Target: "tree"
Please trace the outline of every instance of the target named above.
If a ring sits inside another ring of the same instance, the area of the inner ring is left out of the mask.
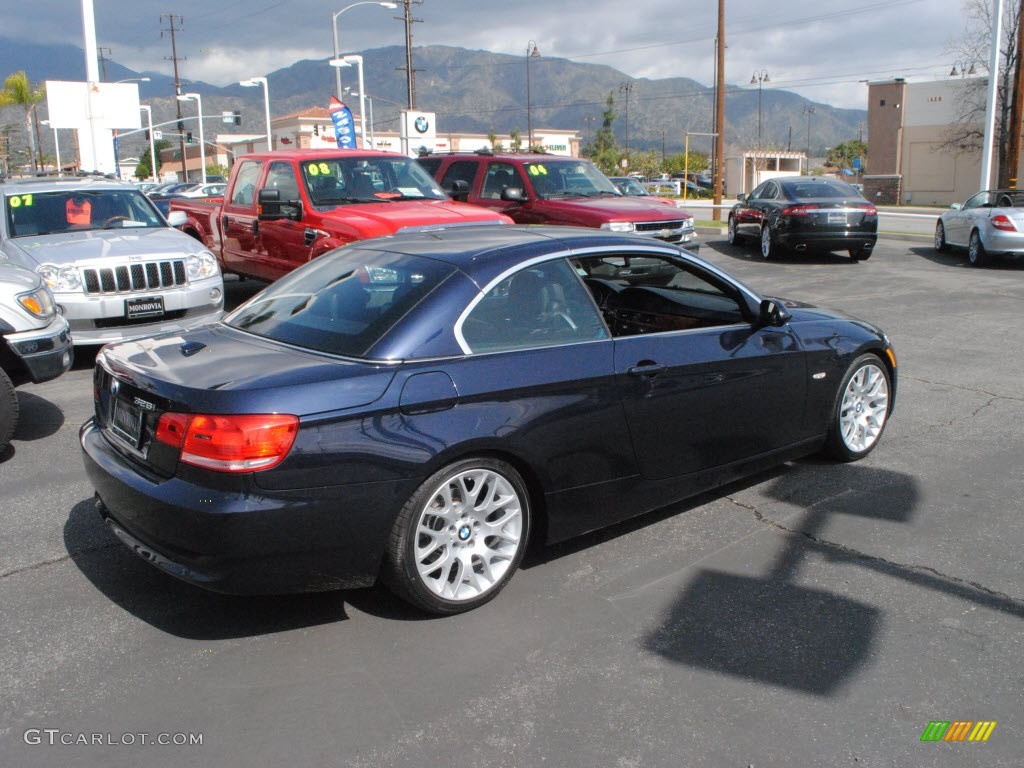
[[[616,175],[619,170],[619,163],[620,154],[614,134],[614,122],[617,117],[614,108],[614,93],[612,90],[607,97],[606,108],[603,114],[602,128],[598,130],[588,153],[595,164],[605,173],[611,175]]]
[[[160,157],[161,150],[172,146],[171,142],[164,139],[154,141],[154,147],[156,151],[156,173],[152,173],[152,161],[149,148],[147,147],[136,169],[135,176],[139,179],[145,179],[151,177],[158,178],[162,163]]]
[[[840,170],[849,170],[853,169],[855,159],[860,158],[862,165],[867,155],[867,146],[864,142],[855,139],[843,142],[828,150],[825,160],[828,165],[835,167]]]
[[[34,90],[25,72],[21,70],[8,76],[5,81],[3,89],[0,93],[0,107],[17,105],[22,107],[25,112],[25,125],[28,136],[29,148],[34,171],[37,167],[36,149],[33,119],[33,107],[45,99],[45,85]]]
[[[1000,44],[1000,76],[997,85],[996,123],[993,146],[997,148],[1000,184],[1004,185],[1006,177],[1012,175],[1006,165],[1006,140],[1010,115],[1013,83],[1012,78],[1020,52],[1017,45],[1020,5],[1011,0],[1005,3],[1002,40]],[[947,131],[942,147],[951,152],[978,151],[983,147],[988,77],[966,78],[960,91],[957,118]],[[964,36],[947,51],[958,58],[957,63],[963,70],[971,67],[983,73],[989,69],[993,25],[991,0],[964,0],[964,13],[966,20]]]

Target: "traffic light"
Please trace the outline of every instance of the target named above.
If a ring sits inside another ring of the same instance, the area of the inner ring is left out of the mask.
[[[233,114],[234,120],[234,124],[238,127],[241,123],[241,119],[240,112],[238,111],[234,111]]]
[[[147,128],[145,131],[145,140],[148,141],[150,140],[150,132]]]
[[[193,143],[193,132],[191,131],[187,131],[185,135],[185,139],[186,143]]]

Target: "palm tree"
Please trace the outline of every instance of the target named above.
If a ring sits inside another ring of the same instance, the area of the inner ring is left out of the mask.
[[[8,76],[4,83],[4,87],[0,94],[0,107],[18,105],[25,109],[25,124],[28,135],[30,151],[34,170],[36,166],[36,150],[32,116],[34,106],[45,99],[45,86],[41,86],[34,90],[25,72],[22,70]]]

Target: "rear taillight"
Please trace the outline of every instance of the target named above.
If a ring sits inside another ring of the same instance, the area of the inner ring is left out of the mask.
[[[819,205],[809,204],[802,204],[798,205],[788,206],[782,210],[781,215],[786,216],[808,216],[819,211],[820,209]]]
[[[877,210],[875,206],[870,204],[859,206],[864,212],[864,219],[869,220],[877,218]]]
[[[167,412],[160,417],[156,431],[156,440],[181,450],[179,461],[215,471],[235,473],[265,470],[277,465],[287,456],[297,434],[298,420],[297,416],[282,414],[247,415],[227,415],[186,414]]]
[[[1010,218],[1004,215],[997,215],[991,218],[991,223],[994,228],[1003,231],[1013,232],[1017,231],[1016,227]]]

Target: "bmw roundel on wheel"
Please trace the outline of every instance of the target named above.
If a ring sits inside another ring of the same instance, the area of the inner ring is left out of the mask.
[[[647,237],[574,227],[495,226],[421,231],[354,243],[323,256],[274,283],[220,321],[180,332],[108,345],[96,356],[94,413],[79,434],[99,512],[121,539],[155,566],[197,586],[232,593],[273,593],[367,586],[380,579],[398,595],[427,612],[453,615],[494,599],[513,577],[529,544],[557,542],[667,505],[736,477],[803,455],[824,452],[841,461],[859,460],[876,448],[896,401],[896,355],[885,335],[869,323],[780,298],[764,297],[717,267],[669,243]]]

